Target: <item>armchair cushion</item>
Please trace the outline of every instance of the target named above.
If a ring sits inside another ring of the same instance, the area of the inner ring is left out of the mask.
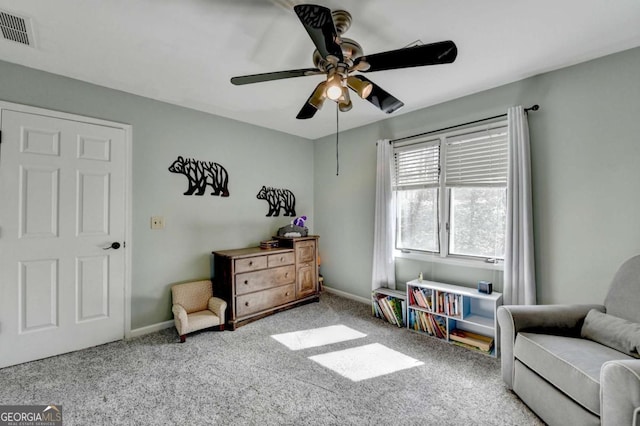
[[[188,319],[188,327],[182,331],[181,335],[191,333],[191,332],[215,326],[222,324],[220,318],[212,312],[207,309],[202,311],[196,312],[189,314]]]
[[[536,305],[532,306],[510,305],[498,306],[497,315],[501,332],[501,364],[503,380],[509,388],[513,389],[514,361],[514,345],[517,335],[522,331],[545,332],[551,334],[578,337],[585,317],[591,309],[604,310],[604,306],[600,305]]]
[[[596,415],[600,415],[600,370],[603,364],[608,361],[632,358],[610,348],[589,340],[574,337],[558,336],[525,332],[520,332],[517,337],[514,348],[514,356],[528,367],[575,401]]]
[[[594,310],[591,310],[587,315],[583,326],[581,330],[581,336],[617,350],[631,356],[638,358],[640,357],[640,323],[636,323]]]

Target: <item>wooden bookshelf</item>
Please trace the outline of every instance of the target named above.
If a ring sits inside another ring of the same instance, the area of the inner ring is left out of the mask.
[[[499,356],[499,331],[496,314],[497,307],[502,304],[502,294],[495,292],[488,294],[480,293],[476,289],[437,282],[413,280],[407,283],[406,294],[407,315],[406,320],[407,328],[418,333],[427,335],[495,357]]]
[[[387,288],[378,288],[372,292],[372,313],[373,315],[399,327],[406,327],[406,292]]]

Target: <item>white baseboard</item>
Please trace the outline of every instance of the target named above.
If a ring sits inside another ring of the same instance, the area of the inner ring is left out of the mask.
[[[163,322],[131,330],[129,334],[126,338],[134,338],[165,329],[170,328],[174,326],[174,320],[171,320]]]
[[[346,292],[332,288],[327,286],[323,286],[323,290],[327,291],[329,293],[335,294],[339,296],[360,302],[369,305],[371,304],[371,299],[369,299]]]
[[[175,323],[172,320],[167,321],[135,329],[132,329],[126,338],[134,338],[165,329],[173,327]],[[323,285],[323,290],[333,294],[363,303],[369,305],[371,302],[371,300],[363,297],[329,287]]]

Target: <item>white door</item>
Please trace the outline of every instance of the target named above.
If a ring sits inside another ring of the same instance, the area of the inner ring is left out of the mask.
[[[124,335],[125,231],[125,129],[5,109],[1,109],[0,180],[0,368],[122,339]],[[121,247],[105,249],[117,242]]]

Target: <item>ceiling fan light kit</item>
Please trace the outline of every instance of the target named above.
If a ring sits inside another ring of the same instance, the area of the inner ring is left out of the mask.
[[[342,97],[337,100],[338,104],[338,107],[341,112],[345,112],[350,110],[352,107],[352,102],[351,102],[348,90],[345,86],[342,91]]]
[[[326,86],[326,97],[334,101],[338,101],[343,95],[343,87],[342,83],[343,79],[343,74],[337,72],[337,68],[332,68],[329,72],[327,78],[325,88]]]
[[[372,91],[373,86],[370,82],[361,80],[354,76],[349,76],[347,79],[347,83],[348,87],[355,91],[361,98],[365,99],[369,97]]]
[[[310,68],[233,77],[230,82],[235,85],[240,85],[312,75],[326,75],[326,80],[318,84],[296,117],[300,119],[311,119],[327,98],[337,103],[340,111],[344,112],[353,108],[349,93],[350,89],[382,111],[388,114],[400,109],[405,104],[362,75],[353,74],[421,66],[451,63],[457,58],[457,48],[454,42],[448,41],[409,47],[365,56],[361,46],[355,41],[341,36],[351,27],[352,18],[349,12],[342,10],[333,11],[323,6],[308,4],[294,5],[295,12],[316,47],[312,57],[315,68]]]
[[[316,88],[307,102],[318,110],[321,108],[326,98],[327,98],[326,93],[326,82],[321,82]]]

